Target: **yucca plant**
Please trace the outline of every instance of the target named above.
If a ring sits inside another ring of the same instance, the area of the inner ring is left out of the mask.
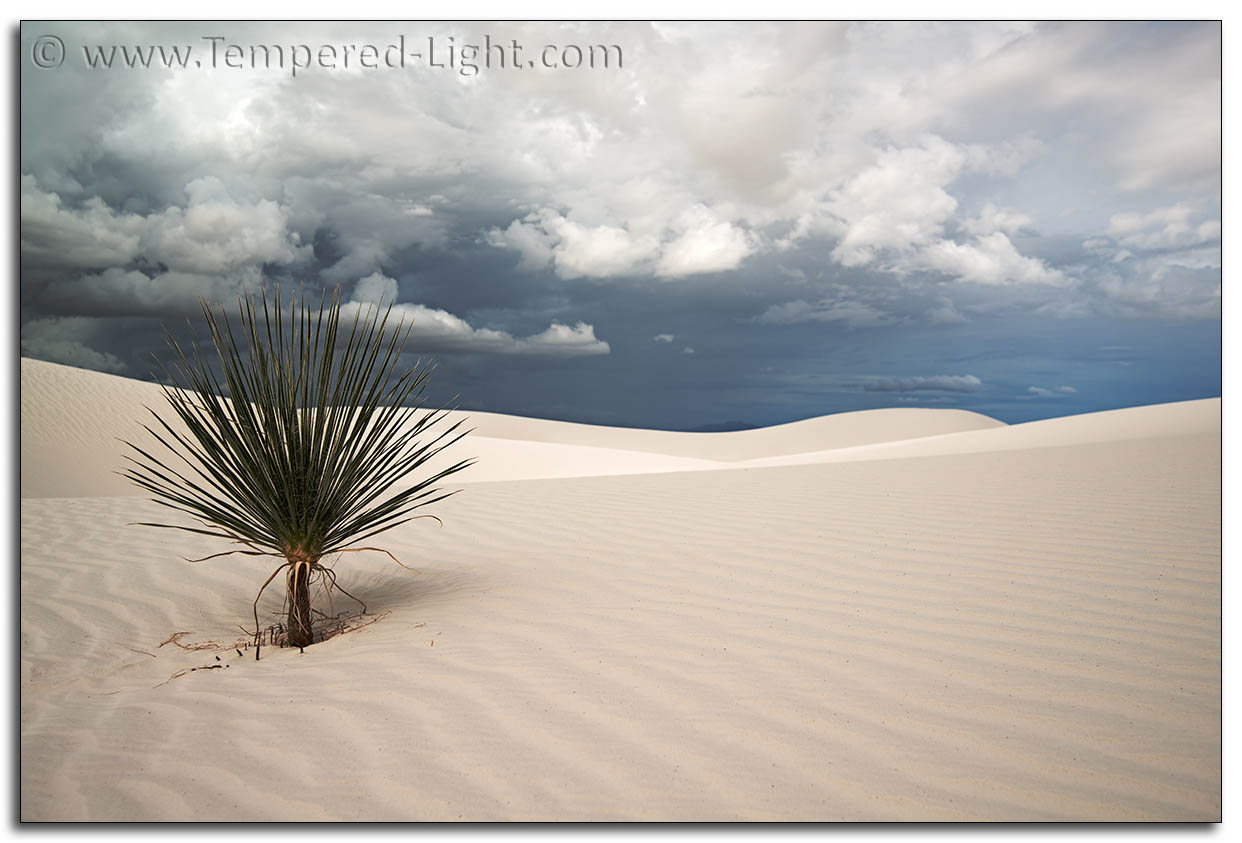
[[[163,393],[184,432],[149,407],[156,424],[143,426],[174,458],[154,456],[149,449],[130,443],[124,475],[153,495],[153,502],[194,518],[198,525],[142,522],[147,526],[174,529],[227,539],[243,547],[203,558],[240,554],[284,557],[255,597],[256,645],[259,638],[258,599],[281,570],[286,574],[286,643],[303,648],[312,642],[312,586],[342,590],[333,571],[320,563],[328,554],[377,549],[356,543],[416,518],[436,518],[413,512],[449,496],[433,485],[472,464],[466,459],[419,478],[428,461],[465,435],[460,422],[434,433],[447,409],[421,410],[432,367],[420,363],[399,373],[399,360],[412,326],[389,325],[392,305],[358,305],[351,317],[342,314],[339,289],[313,306],[304,296],[294,295],[287,315],[281,312],[279,289],[271,306],[266,295],[239,299],[237,331],[222,308],[200,302],[215,355],[208,355],[191,326],[192,350],[188,355],[169,333],[166,337],[176,359],[164,371]]]

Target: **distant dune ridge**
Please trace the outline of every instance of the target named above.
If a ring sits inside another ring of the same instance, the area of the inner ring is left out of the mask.
[[[461,447],[480,457],[477,465],[453,479],[460,483],[486,481],[662,472],[736,467],[745,461],[799,456],[828,446],[843,448],[1005,426],[992,418],[965,411],[900,408],[828,416],[761,429],[721,433],[701,434],[596,426],[470,411],[454,413],[452,420],[465,415],[474,431]],[[172,421],[159,385],[30,359],[21,359],[22,464],[33,468],[22,475],[22,497],[63,497],[117,495],[143,496],[144,491],[111,472],[123,465],[118,440],[142,435],[140,423],[151,424],[150,406]]]
[[[26,359],[21,360],[21,816],[23,820],[1212,820],[1221,818],[1220,399],[1145,407],[1009,426],[967,411],[910,408],[841,414],[769,428],[721,433],[683,433],[610,428],[467,412],[475,431],[454,448],[480,462],[452,480],[463,492],[435,506],[445,525],[414,521],[374,540],[419,570],[414,574],[377,555],[349,554],[336,571],[380,620],[305,650],[237,651],[255,590],[276,562],[237,557],[190,564],[181,560],[222,549],[211,539],[127,525],[160,513],[120,476],[121,439],[139,436],[144,403],[165,412],[157,385]]]

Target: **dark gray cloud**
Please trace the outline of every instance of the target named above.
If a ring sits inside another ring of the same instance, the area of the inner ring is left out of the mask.
[[[868,392],[909,392],[924,391],[966,393],[978,392],[984,388],[984,383],[975,375],[935,375],[933,376],[917,376],[900,378],[882,377],[869,378],[862,383],[862,388]]]

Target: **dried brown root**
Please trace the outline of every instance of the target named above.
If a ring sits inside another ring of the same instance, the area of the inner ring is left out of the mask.
[[[187,643],[182,643],[182,637],[193,634],[187,631],[180,631],[174,634],[157,646],[157,650],[171,643],[180,649],[187,651],[202,651],[206,650],[222,652],[232,648],[248,647],[250,642],[249,630],[244,630],[247,634],[247,638],[243,639],[239,638],[231,642],[204,641]],[[127,648],[139,653],[144,653],[153,657],[158,657],[157,655],[146,651]]]
[[[320,643],[334,637],[352,632],[370,625],[388,616],[391,612],[385,611],[375,615],[359,614],[328,616],[317,610],[313,610],[320,620],[316,623],[316,641]],[[275,623],[262,630],[261,637],[264,643],[280,647],[288,646],[287,630],[283,624]]]
[[[201,670],[206,670],[223,669],[227,665],[214,664],[216,665],[207,665],[183,669],[173,674],[167,680],[152,687],[159,687],[173,680],[190,672]]]
[[[364,611],[357,614],[328,616],[316,611],[322,620],[318,628],[320,642],[367,627],[389,616],[390,610],[375,615],[369,615]],[[171,643],[183,650],[192,651],[233,649],[241,656],[241,646],[248,647],[251,641],[243,640],[223,645],[212,641],[184,644],[178,639],[191,633],[179,630],[159,645],[161,647]],[[274,646],[285,646],[287,642],[287,631],[283,623],[277,622],[261,630],[258,638]],[[188,673],[200,670],[212,670],[226,668],[228,664],[210,664],[181,669],[155,687],[159,687]]]
[[[256,660],[260,659],[262,645],[266,639],[271,643],[283,646],[289,642],[289,630],[282,625],[262,629],[258,617],[258,604],[265,590],[281,571],[285,571],[286,583],[286,594],[282,614],[287,618],[291,618],[290,603],[294,583],[299,582],[299,577],[305,576],[305,587],[309,591],[317,585],[329,600],[329,615],[313,609],[307,615],[306,623],[310,623],[311,615],[318,615],[329,621],[336,620],[342,616],[336,614],[332,592],[339,591],[360,606],[360,615],[367,615],[367,605],[341,585],[332,567],[315,560],[300,557],[288,560],[274,570],[260,588],[252,606],[255,623],[255,628],[252,634],[256,652]],[[416,570],[403,563],[387,550],[373,547],[344,548],[337,553],[350,552],[373,551],[384,553],[399,565],[410,570]],[[321,626],[319,641],[340,633],[338,629]],[[314,632],[312,628],[309,638],[314,642]]]
[[[161,648],[167,644],[171,643],[183,650],[195,651],[209,649],[224,649],[228,645],[221,645],[215,642],[201,642],[189,645],[182,644],[178,639],[182,636],[189,635],[189,631],[179,631],[170,636],[169,638],[159,644],[157,648]]]
[[[335,624],[345,622],[335,611],[332,591],[339,591],[362,607],[358,617],[367,615],[367,604],[341,586],[333,569],[317,560],[300,557],[293,559],[287,559],[272,572],[257,592],[252,608],[255,625],[253,632],[241,627],[249,637],[255,648],[256,660],[260,660],[262,643],[282,644],[288,641],[288,631],[282,623],[262,628],[259,620],[258,605],[265,590],[281,572],[286,571],[286,593],[283,614],[289,616],[289,595],[294,592],[293,584],[304,574],[308,592],[315,584],[321,588],[329,602],[329,614],[325,615],[317,610],[311,610],[326,621],[321,627],[319,641],[371,624],[388,613],[386,612],[361,625],[344,628]],[[280,556],[264,550],[236,536],[236,542],[250,549],[232,550],[186,561],[198,562],[234,554],[253,556]],[[158,646],[171,643],[184,650],[226,649],[237,644],[222,645],[215,642],[204,642],[192,645],[181,644],[178,638],[189,633],[184,631],[175,633]],[[418,569],[404,563],[388,550],[376,547],[342,548],[332,553],[358,552],[368,551],[383,553],[400,566],[418,573]],[[442,525],[439,517],[429,514],[414,517],[433,519]],[[313,629],[309,638],[314,641]]]
[[[323,640],[353,632],[366,627],[388,616],[391,613],[387,610],[376,615],[370,616],[364,621],[358,622],[362,615],[328,619],[323,631]]]

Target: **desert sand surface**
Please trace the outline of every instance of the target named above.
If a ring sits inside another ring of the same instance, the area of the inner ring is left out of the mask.
[[[147,404],[160,406],[155,385],[24,359],[21,364],[21,819],[28,820],[1219,820],[1221,813],[1220,399],[1115,411],[1009,426],[970,412],[917,409],[867,411],[724,435],[635,431],[467,413],[477,430],[457,447],[481,462],[459,476],[461,493],[435,506],[444,526],[418,520],[373,540],[418,570],[409,572],[376,553],[345,554],[335,564],[343,585],[367,603],[375,622],[304,650],[245,648],[254,594],[278,560],[230,557],[192,564],[182,560],[228,549],[209,537],[129,525],[162,513],[112,473]],[[275,613],[281,596],[271,588],[260,609]]]

